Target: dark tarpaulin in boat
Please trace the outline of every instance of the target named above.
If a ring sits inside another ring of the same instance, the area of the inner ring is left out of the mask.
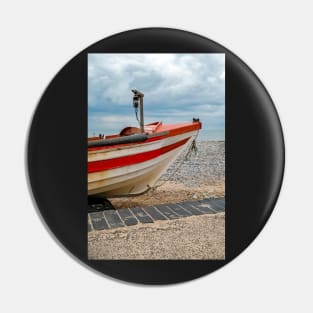
[[[146,140],[147,140],[148,136],[147,134],[135,134],[133,135],[125,136],[116,138],[106,139],[101,139],[88,142],[88,147],[111,146],[112,145],[124,144],[131,143],[142,142]]]

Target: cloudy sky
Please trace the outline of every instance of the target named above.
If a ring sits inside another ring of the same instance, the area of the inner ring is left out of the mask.
[[[144,93],[144,107],[145,123],[160,121],[164,123],[177,123],[187,121],[191,121],[193,117],[199,117],[203,124],[204,135],[211,139],[224,140],[225,98],[225,59],[224,54],[88,54],[88,135],[108,134],[117,133],[126,126],[138,126],[132,103],[132,89],[136,88]]]

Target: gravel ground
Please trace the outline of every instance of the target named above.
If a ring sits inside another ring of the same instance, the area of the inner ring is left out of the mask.
[[[224,231],[225,217],[224,213],[198,216],[193,216],[176,220],[160,221],[150,224],[142,224],[125,228],[102,231],[90,232],[89,237],[88,251],[89,259],[177,259],[225,259],[225,238]]]
[[[184,153],[182,153],[178,159],[174,163],[161,178],[161,180],[167,180],[184,184],[188,187],[200,187],[203,185],[213,184],[217,181],[224,181],[225,175],[225,141],[200,141],[196,143],[197,149],[197,154],[192,154],[188,160],[184,160]],[[183,165],[175,172],[176,168],[181,164]]]

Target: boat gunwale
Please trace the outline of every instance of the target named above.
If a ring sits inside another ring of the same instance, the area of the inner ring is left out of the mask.
[[[167,137],[164,137],[165,136],[169,134],[169,131],[165,131],[158,133],[150,134],[147,136],[147,140],[141,142],[135,143],[137,142],[131,143],[117,144],[113,146],[104,146],[92,147],[88,148],[88,153],[98,153],[102,151],[108,152],[117,150],[134,148],[141,145],[146,144],[154,143],[156,141],[155,140],[151,141],[147,141],[148,139],[158,137],[162,137],[162,138],[156,140],[160,140]],[[93,149],[96,148],[98,149]]]
[[[91,153],[96,153],[102,150],[107,152],[111,151],[124,149],[131,148],[148,143],[153,142],[156,140],[161,140],[165,138],[174,136],[192,131],[198,130],[201,129],[201,123],[195,122],[197,123],[192,123],[179,127],[172,129],[165,130],[160,132],[152,133],[148,135],[146,140],[141,142],[128,143],[112,145],[113,146],[105,146],[89,147],[88,150],[88,154]],[[159,137],[161,138],[156,138]]]

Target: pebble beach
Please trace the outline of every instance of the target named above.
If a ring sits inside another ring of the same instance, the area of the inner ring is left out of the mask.
[[[140,224],[121,229],[114,229],[99,231],[92,231],[88,233],[88,255],[89,259],[172,259],[225,259],[225,213],[213,214],[187,217],[177,220],[160,221],[150,224]],[[116,209],[122,208],[182,202],[189,200],[201,200],[206,198],[225,197],[225,141],[196,141],[197,153],[191,153],[187,159],[185,157],[187,149],[181,155],[170,167],[157,184],[156,188],[141,196],[129,198],[121,198],[109,199]]]
[[[196,141],[197,153],[193,152],[186,160],[185,157],[187,149],[183,152],[160,179],[156,188],[141,196],[129,198],[122,198],[110,199],[113,204],[116,208],[139,206],[184,201],[195,199],[199,200],[212,197],[223,197],[225,194],[225,141]]]

